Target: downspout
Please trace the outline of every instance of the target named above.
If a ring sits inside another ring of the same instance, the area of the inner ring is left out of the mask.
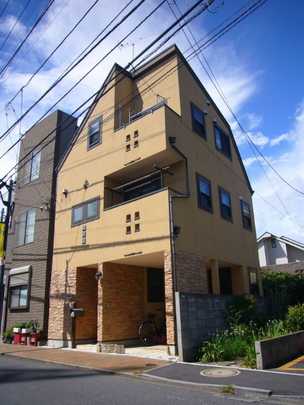
[[[175,346],[177,349],[177,354],[179,354],[178,351],[177,321],[177,311],[175,295],[177,283],[176,266],[176,251],[175,240],[177,236],[175,230],[173,210],[173,199],[178,198],[190,198],[190,184],[189,179],[188,160],[186,156],[175,146],[175,137],[169,137],[169,142],[172,148],[182,157],[185,162],[186,172],[186,193],[181,193],[173,195],[171,194],[170,189],[168,194],[169,198],[169,210],[170,232],[170,240],[171,256],[172,278],[173,307],[174,313],[174,324]]]

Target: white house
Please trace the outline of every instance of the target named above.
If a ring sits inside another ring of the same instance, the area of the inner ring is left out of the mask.
[[[258,247],[259,262],[261,267],[275,265],[280,265],[299,262],[304,262],[304,244],[293,240],[284,236],[279,237],[270,233],[266,232],[260,236],[257,241]]]

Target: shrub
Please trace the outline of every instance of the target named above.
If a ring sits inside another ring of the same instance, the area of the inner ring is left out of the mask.
[[[289,331],[292,332],[302,330],[304,330],[304,304],[299,304],[297,305],[288,307],[288,311],[286,319],[286,324]]]
[[[234,297],[232,303],[228,306],[226,314],[226,320],[229,326],[230,325],[248,324],[251,322],[257,320],[256,307],[256,300],[252,297],[238,296]]]

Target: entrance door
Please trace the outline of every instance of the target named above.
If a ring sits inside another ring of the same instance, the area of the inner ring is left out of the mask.
[[[219,269],[220,289],[220,293],[223,295],[232,295],[232,279],[231,268],[227,267],[225,267]]]

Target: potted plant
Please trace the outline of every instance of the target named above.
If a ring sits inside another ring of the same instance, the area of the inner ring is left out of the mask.
[[[3,334],[3,343],[11,344],[13,340],[13,328],[10,328],[6,330]]]

